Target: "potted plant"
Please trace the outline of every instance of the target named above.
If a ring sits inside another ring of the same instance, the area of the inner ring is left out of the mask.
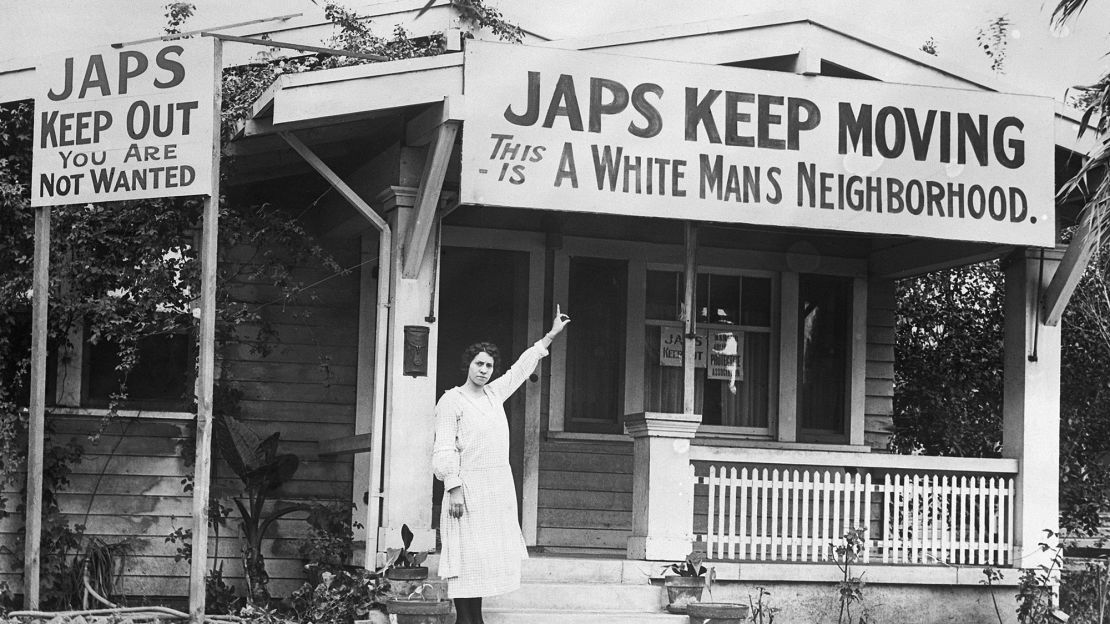
[[[422,565],[429,552],[412,552],[409,550],[415,536],[405,523],[401,530],[403,547],[387,549],[384,566],[384,575],[393,584],[393,588],[396,595],[408,595],[414,591],[428,578],[429,572],[427,567]]]
[[[446,624],[449,620],[452,610],[451,602],[446,598],[446,593],[429,583],[423,583],[412,592],[403,597],[395,597],[386,601],[386,608],[389,614],[395,618],[397,624]]]
[[[707,568],[702,564],[705,558],[704,554],[692,550],[681,562],[670,564],[664,567],[664,584],[667,588],[669,603],[666,609],[672,613],[687,613],[687,606],[693,602],[700,602],[703,591],[707,586],[711,588],[712,582],[715,577],[715,568]]]

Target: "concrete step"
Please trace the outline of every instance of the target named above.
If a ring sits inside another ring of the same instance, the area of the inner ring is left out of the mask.
[[[689,621],[687,615],[675,615],[664,613],[625,612],[617,611],[577,611],[536,609],[505,611],[494,609],[484,609],[483,614],[486,624],[655,624],[685,624]]]
[[[534,556],[522,562],[522,582],[588,583],[621,583],[626,581],[625,576],[628,572],[629,562],[623,559],[615,559],[594,557],[546,556]],[[636,581],[642,581],[646,583],[649,578],[646,574]]]
[[[520,589],[511,593],[485,599],[483,604],[490,609],[503,611],[542,610],[565,611],[659,613],[667,604],[666,589],[659,585],[651,585],[646,580],[641,584],[601,583],[523,583]]]
[[[647,562],[619,558],[585,555],[560,555],[534,554],[522,562],[522,582],[568,582],[631,583],[636,584],[647,581],[650,576],[658,576],[661,565]],[[428,557],[423,564],[429,568],[431,578],[437,578],[440,555],[435,554]]]

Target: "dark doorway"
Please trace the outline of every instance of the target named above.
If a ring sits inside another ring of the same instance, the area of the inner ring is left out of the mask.
[[[443,247],[441,254],[439,288],[439,337],[436,400],[447,390],[463,383],[466,375],[461,369],[461,354],[466,347],[475,342],[486,341],[495,343],[501,352],[502,373],[528,345],[527,329],[529,256],[524,252],[453,247]],[[522,386],[504,406],[509,419],[510,443],[510,461],[516,483],[519,515],[522,488],[523,440],[525,409],[525,390]],[[433,493],[433,525],[438,526],[443,483],[436,480]]]

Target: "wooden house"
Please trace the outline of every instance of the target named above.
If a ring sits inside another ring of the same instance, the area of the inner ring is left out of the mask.
[[[353,501],[369,553],[397,544],[403,523],[414,529],[417,549],[435,549],[440,490],[431,474],[432,412],[438,395],[463,381],[457,362],[464,345],[488,338],[515,355],[543,334],[557,303],[575,319],[533,378],[507,404],[523,534],[534,553],[523,596],[490,603],[505,613],[564,608],[599,611],[589,587],[636,586],[612,616],[660,606],[640,593],[659,565],[699,548],[715,562],[724,598],[768,585],[787,614],[819,617],[837,577],[834,547],[848,529],[865,528],[863,568],[887,615],[912,621],[993,618],[981,568],[1000,568],[1007,586],[1041,560],[1042,531],[1058,526],[1059,316],[1083,250],[1057,247],[1058,231],[1076,220],[1076,206],[1056,206],[1053,195],[1072,155],[1087,151],[1075,138],[1078,122],[1045,98],[1009,95],[994,79],[874,35],[844,19],[787,11],[519,46],[470,39],[439,56],[282,76],[259,98],[231,148],[237,164],[229,191],[290,209],[350,271],[318,286],[316,300],[302,307],[269,306],[268,320],[280,326],[283,344],[265,358],[242,348],[218,354],[222,378],[241,390],[243,418],[306,459],[286,497],[338,496]],[[893,397],[895,280],[999,258],[1006,270],[1004,452],[998,460],[888,454]],[[187,570],[159,538],[187,521],[189,499],[178,484],[185,468],[173,445],[184,437],[190,414],[155,411],[115,424],[79,469],[64,508],[85,516],[91,534],[147,536],[151,543],[124,573],[135,594],[181,595]],[[84,432],[96,416],[77,372],[58,387],[54,421],[59,434]],[[299,584],[298,519],[283,520],[266,548],[277,588]],[[239,546],[223,535],[213,548],[234,577]],[[274,293],[245,282],[232,295],[247,303],[265,303]],[[550,586],[554,581],[572,582],[574,599]]]

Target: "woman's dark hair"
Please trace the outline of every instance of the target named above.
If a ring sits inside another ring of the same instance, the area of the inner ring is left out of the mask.
[[[484,352],[491,356],[494,362],[493,371],[490,377],[496,376],[500,370],[500,365],[501,361],[498,347],[494,344],[490,342],[477,342],[466,348],[462,354],[461,369],[464,373],[467,373],[470,365],[478,354]]]

